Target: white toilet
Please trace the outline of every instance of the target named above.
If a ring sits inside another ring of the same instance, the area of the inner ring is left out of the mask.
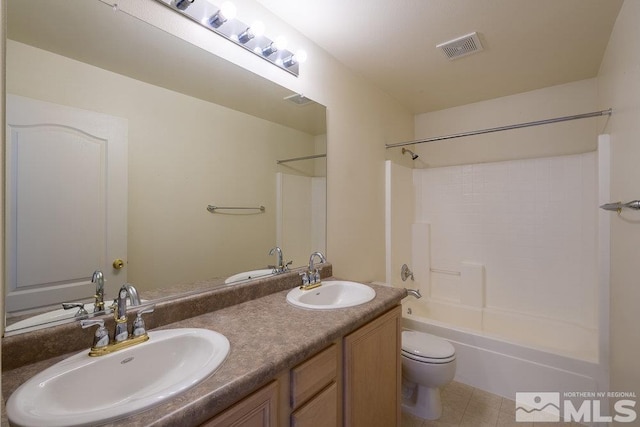
[[[443,386],[450,382],[455,377],[456,362],[455,349],[452,344],[441,338],[423,332],[404,330],[402,334],[402,371],[403,375],[402,404],[403,410],[420,418],[431,420],[438,419],[442,413],[442,405],[439,387]]]

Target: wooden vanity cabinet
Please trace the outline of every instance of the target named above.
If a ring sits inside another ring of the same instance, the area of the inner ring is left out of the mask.
[[[235,404],[220,414],[201,425],[201,427],[278,427],[278,381],[272,381],[272,382]]]
[[[400,426],[401,360],[400,349],[401,329],[401,310],[399,305],[321,351],[202,425],[208,427],[342,427],[387,427]]]
[[[401,307],[397,306],[344,338],[344,427],[384,427],[401,426]]]
[[[290,427],[339,427],[341,415],[339,402],[341,394],[339,391],[341,383],[341,343],[338,341],[290,371],[290,407],[291,411],[290,422]]]

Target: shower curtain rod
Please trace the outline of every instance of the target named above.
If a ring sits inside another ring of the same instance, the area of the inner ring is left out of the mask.
[[[326,154],[319,154],[317,155],[313,155],[301,157],[285,159],[281,160],[277,160],[277,164],[279,164],[296,161],[312,159],[324,157],[326,157]]]
[[[575,115],[542,120],[491,128],[454,134],[407,142],[389,144],[385,144],[386,149],[411,145],[445,140],[463,137],[490,133],[502,131],[542,125],[580,119],[595,117],[612,114],[612,110],[610,107],[609,109],[600,111]]]

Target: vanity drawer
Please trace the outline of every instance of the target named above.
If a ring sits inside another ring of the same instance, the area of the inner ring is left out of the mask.
[[[336,379],[337,371],[337,360],[338,354],[336,345],[332,344],[331,346],[299,365],[291,370],[291,403],[292,409],[295,409],[324,388],[329,384]]]
[[[334,382],[314,398],[299,409],[291,414],[291,427],[333,427],[338,426],[337,387],[336,383]]]

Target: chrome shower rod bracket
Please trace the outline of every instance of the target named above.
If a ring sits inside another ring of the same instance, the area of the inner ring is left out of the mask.
[[[600,206],[600,208],[609,211],[616,211],[619,215],[623,209],[640,210],[640,200],[634,200],[623,204],[622,202],[604,204]]]

